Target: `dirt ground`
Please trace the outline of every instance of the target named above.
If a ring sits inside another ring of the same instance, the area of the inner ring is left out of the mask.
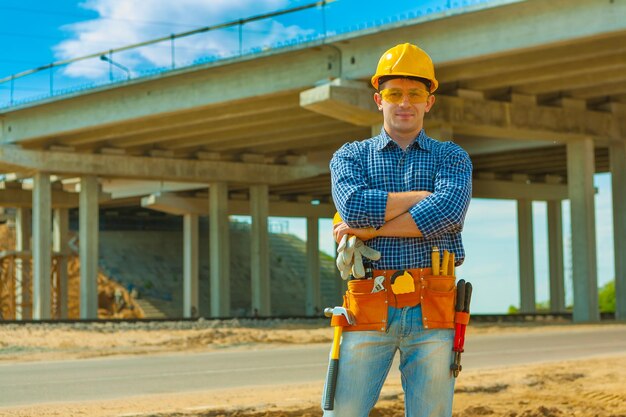
[[[525,366],[469,372],[464,371],[456,382],[453,417],[497,416],[517,417],[626,417],[626,382],[617,363],[626,363],[626,355],[541,365]],[[310,384],[273,387],[249,387],[225,391],[211,391],[172,395],[145,396],[113,401],[65,404],[52,404],[14,409],[0,409],[0,416],[29,417],[33,416],[48,417],[58,416],[123,417],[317,417],[322,415],[319,405],[322,387],[321,380],[319,384]],[[404,417],[403,396],[399,380],[389,380],[385,385],[379,401],[371,417]]]
[[[626,378],[623,373],[626,355],[498,369],[464,370],[457,381],[453,417],[495,416],[516,417],[626,417]],[[163,329],[128,328],[120,331],[120,325],[99,324],[80,329],[69,326],[52,328],[44,326],[0,326],[0,362],[69,359],[124,354],[144,354],[183,351],[204,351],[212,349],[245,349],[262,345],[270,348],[289,344],[330,343],[332,331],[328,328],[287,324],[279,328],[249,328],[236,321],[221,323],[219,328]],[[323,381],[318,383],[272,387],[250,387],[220,391],[209,391],[170,395],[146,396],[110,401],[53,404],[7,409],[0,408],[0,416],[32,417],[75,416],[104,417],[304,417],[322,416],[319,406]],[[391,379],[386,382],[379,402],[370,416],[385,417],[404,417],[402,389],[399,380]],[[570,331],[574,325],[526,325],[488,326],[484,325],[470,326],[468,335],[498,332],[515,332]],[[603,326],[619,326],[626,331],[625,324],[603,324]],[[594,327],[577,325],[576,330]]]
[[[107,356],[180,352],[196,352],[220,349],[247,349],[261,346],[269,348],[290,344],[331,343],[333,335],[332,328],[326,326],[324,320],[310,324],[282,322],[264,325],[247,320],[236,320],[217,322],[208,321],[179,323],[112,323],[52,325],[8,325],[0,326],[0,363],[11,361],[55,360],[90,358]],[[467,333],[468,337],[475,334],[532,332],[553,331],[570,331],[574,325],[568,324],[507,324],[497,325],[475,324],[468,327]],[[593,329],[595,325],[575,325],[576,330]],[[602,324],[602,326],[620,326],[626,330],[626,326],[622,324]]]

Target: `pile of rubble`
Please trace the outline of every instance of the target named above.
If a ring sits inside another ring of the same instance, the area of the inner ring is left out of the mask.
[[[98,277],[98,318],[103,319],[117,318],[121,319],[144,318],[144,312],[136,302],[134,297],[119,283],[99,272]],[[73,319],[79,318],[80,282],[80,262],[77,254],[73,254],[68,257],[67,267],[68,271],[68,318]],[[14,316],[13,305],[11,298],[15,296],[13,293],[15,284],[7,281],[15,278],[14,274],[2,274],[0,285],[0,310],[6,318]],[[0,229],[0,253],[15,250],[15,229],[9,224],[1,224]]]

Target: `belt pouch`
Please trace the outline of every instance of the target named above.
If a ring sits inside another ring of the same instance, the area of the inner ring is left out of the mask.
[[[456,289],[454,276],[438,276],[428,275],[423,278],[421,290],[422,315],[424,328],[430,329],[445,328],[454,329],[455,313]]]
[[[348,280],[348,290],[344,297],[344,307],[352,312],[355,318],[356,324],[351,326],[344,327],[344,331],[362,331],[369,330],[386,331],[388,306],[386,290],[372,293],[374,283],[373,279]]]

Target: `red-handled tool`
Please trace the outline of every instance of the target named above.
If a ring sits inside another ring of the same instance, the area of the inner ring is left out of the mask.
[[[457,284],[457,300],[455,308],[457,315],[457,320],[455,320],[455,332],[453,348],[454,354],[454,361],[450,368],[456,378],[462,369],[461,362],[461,354],[464,350],[465,333],[468,321],[469,321],[469,308],[472,291],[472,284],[462,279]]]

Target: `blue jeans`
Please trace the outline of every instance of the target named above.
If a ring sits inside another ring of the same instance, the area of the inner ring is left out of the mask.
[[[400,350],[400,367],[402,384],[405,394],[405,417],[450,417],[452,413],[452,404],[454,388],[454,378],[449,368],[454,358],[452,353],[454,329],[424,329],[422,323],[421,305],[398,309],[389,306],[389,324],[387,332],[371,331],[344,332],[342,337],[337,385],[333,411],[324,411],[324,417],[367,417],[377,401],[397,350]]]

